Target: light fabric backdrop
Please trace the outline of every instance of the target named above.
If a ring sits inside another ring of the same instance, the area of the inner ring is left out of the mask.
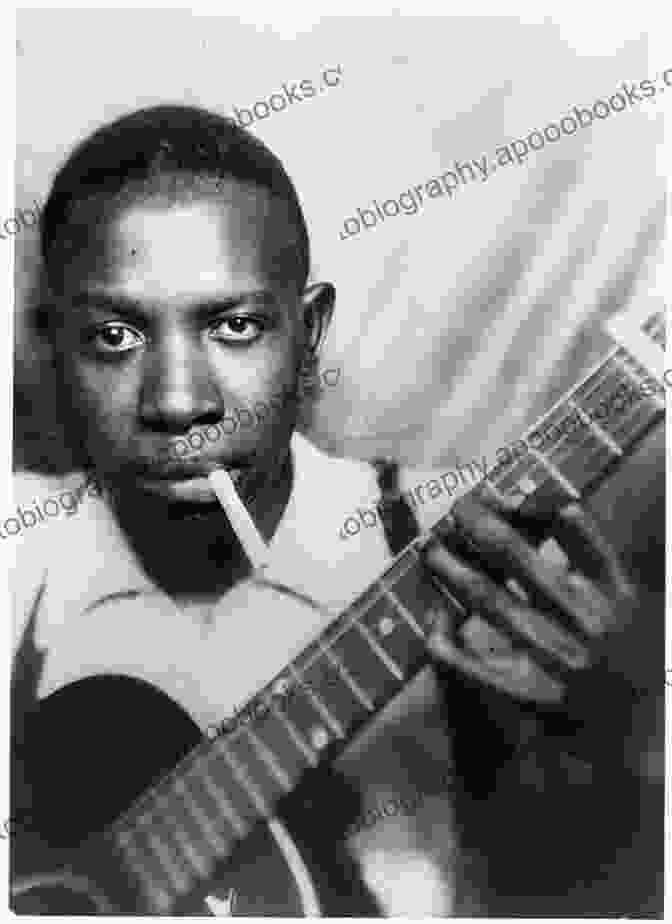
[[[662,222],[662,182],[656,174],[655,152],[661,129],[661,97],[628,108],[528,155],[524,162],[463,186],[454,196],[427,200],[416,214],[393,217],[345,241],[338,239],[345,218],[453,168],[453,162],[494,155],[496,148],[620,90],[622,83],[652,78],[672,61],[648,63],[645,39],[634,34],[622,47],[580,54],[556,25],[523,24],[511,18],[324,18],[311,29],[279,33],[230,18],[198,15],[186,10],[20,10],[18,16],[18,93],[17,208],[45,198],[52,175],[75,142],[102,123],[140,106],[170,101],[201,105],[226,114],[282,91],[282,85],[310,78],[316,86],[324,68],[342,67],[342,84],[254,123],[251,128],[283,159],[304,203],[313,247],[313,277],[334,281],[338,294],[335,321],[326,346],[325,365],[343,367],[339,387],[327,389],[313,416],[312,435],[331,452],[368,458],[384,452],[414,464],[445,465],[493,450],[515,437],[574,382],[604,348],[601,322],[635,298],[645,297]],[[23,311],[35,296],[36,234],[27,230],[17,237],[17,283],[16,464],[67,468],[51,406],[50,374],[22,323]]]

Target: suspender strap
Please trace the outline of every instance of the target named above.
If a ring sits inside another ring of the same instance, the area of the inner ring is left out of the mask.
[[[399,467],[396,461],[388,459],[374,459],[373,465],[377,472],[377,480],[381,495],[381,499],[378,505],[378,511],[382,521],[388,546],[394,557],[407,546],[420,532],[416,518],[410,507],[399,491]]]

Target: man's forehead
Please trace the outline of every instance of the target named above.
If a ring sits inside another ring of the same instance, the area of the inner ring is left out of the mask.
[[[270,284],[277,264],[276,252],[286,246],[288,214],[286,209],[263,190],[234,184],[211,195],[173,201],[161,195],[131,203],[98,225],[70,269],[78,274],[80,287],[121,287],[132,297],[144,296],[162,298],[182,294],[197,297],[216,291],[232,294]]]
[[[166,293],[185,291],[193,288],[205,290],[218,287],[225,281],[244,283],[246,277],[255,276],[263,270],[262,249],[258,236],[251,234],[251,223],[238,209],[222,208],[208,201],[163,208],[147,206],[134,208],[121,217],[114,231],[114,261],[119,275],[129,283],[160,290]]]

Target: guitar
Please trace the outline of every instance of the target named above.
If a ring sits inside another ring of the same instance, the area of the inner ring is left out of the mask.
[[[431,532],[408,545],[379,578],[245,705],[252,720],[210,740],[172,699],[145,682],[118,676],[92,676],[60,689],[43,700],[30,722],[26,751],[40,754],[48,790],[31,808],[44,843],[51,847],[50,871],[16,879],[11,888],[13,910],[18,913],[117,913],[318,916],[321,908],[307,853],[299,849],[284,818],[291,795],[319,765],[329,764],[428,662],[424,641],[432,628],[434,608],[448,603],[425,577],[419,554]],[[662,314],[638,322],[629,346],[618,345],[519,441],[526,450],[504,456],[475,490],[492,490],[516,499],[521,509],[553,509],[592,492],[664,416],[664,387],[660,384],[665,331]],[[111,788],[109,766],[115,766],[115,785]],[[133,760],[119,763],[122,752]],[[449,513],[433,529],[445,526]]]

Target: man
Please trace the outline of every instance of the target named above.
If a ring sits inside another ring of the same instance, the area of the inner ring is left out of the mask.
[[[42,252],[51,298],[40,310],[39,323],[53,350],[72,445],[81,447],[82,467],[94,471],[104,496],[85,500],[75,515],[23,533],[16,578],[17,622],[16,708],[19,719],[34,703],[86,676],[123,673],[147,681],[172,696],[205,730],[253,692],[316,633],[318,613],[341,609],[383,570],[395,542],[393,516],[345,542],[339,532],[347,513],[377,496],[376,472],[364,463],[327,458],[295,431],[304,377],[317,361],[335,305],[331,283],[308,284],[310,243],[296,193],[280,162],[259,141],[228,120],[194,108],[164,106],[136,112],[102,128],[76,149],[56,178],[42,217]],[[476,845],[469,827],[459,845],[460,813],[477,778],[475,750],[496,770],[501,757],[543,752],[544,736],[571,703],[573,721],[599,721],[600,711],[575,692],[597,663],[602,635],[630,622],[635,594],[606,543],[575,505],[542,522],[519,516],[505,498],[486,492],[454,504],[454,527],[426,547],[427,578],[450,591],[471,618],[453,625],[454,608],[436,614],[437,628],[428,645],[439,671],[425,671],[338,763],[336,772],[358,792],[365,810],[451,765],[451,731],[459,725],[461,700],[482,703],[504,703],[533,741],[501,741],[487,722],[470,758],[475,777],[462,776],[463,804],[434,791],[410,814],[349,834],[347,848],[379,910],[388,914],[444,914],[505,908],[504,861],[486,824]],[[264,582],[253,581],[252,567],[206,476],[225,467],[271,554]],[[207,435],[233,408],[252,408],[280,393],[294,397],[250,425],[208,443]],[[619,754],[613,791],[628,793],[638,764]],[[35,476],[21,476],[18,500],[53,493],[53,487]],[[540,555],[528,537],[542,528],[557,540],[555,560]],[[204,447],[178,461],[170,446],[199,433]],[[553,881],[543,887],[552,903],[531,905],[555,913],[564,886]],[[626,737],[629,706],[614,732],[615,754]],[[470,873],[468,856],[487,858],[487,877]],[[424,528],[444,511],[418,511]],[[517,807],[523,817],[531,805],[524,791]],[[440,686],[447,677],[449,696],[445,713]],[[351,915],[366,907],[353,897]],[[538,850],[552,850],[555,833]],[[510,876],[511,896],[520,887]]]

